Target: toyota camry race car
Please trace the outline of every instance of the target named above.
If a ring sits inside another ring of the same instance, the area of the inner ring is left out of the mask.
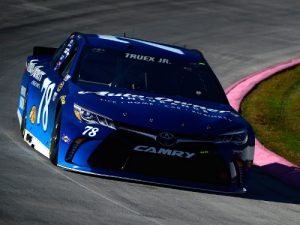
[[[253,161],[254,149],[254,134],[251,127],[230,105],[219,82],[207,62],[199,51],[132,38],[102,35],[74,33],[58,48],[34,47],[32,55],[28,57],[24,74],[22,79],[17,113],[23,138],[32,147],[50,159],[53,164],[66,169],[85,173],[162,185],[199,190],[210,190],[222,192],[245,192],[247,175]]]

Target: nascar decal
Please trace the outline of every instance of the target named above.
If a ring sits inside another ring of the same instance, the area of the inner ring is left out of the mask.
[[[145,146],[139,145],[140,146],[136,146],[133,150],[135,151],[151,153],[156,154],[166,155],[176,157],[189,159],[195,156],[196,153],[183,151],[169,149],[153,147],[149,146]]]
[[[160,104],[167,108],[171,108],[181,110],[185,110],[190,111],[193,113],[207,117],[224,119],[230,121],[232,120],[226,116],[231,115],[235,117],[239,116],[230,111],[214,109],[186,102],[184,102],[164,97],[149,97],[141,95],[134,95],[129,93],[123,94],[125,93],[114,93],[106,91],[95,92],[87,91],[79,91],[78,94],[95,94],[99,96],[108,97],[112,99],[116,97],[122,100],[127,100],[126,104],[140,104],[147,105]],[[111,102],[116,104],[116,101],[112,101],[106,98],[99,100],[104,101]],[[121,101],[120,104],[125,103]]]
[[[36,66],[36,65],[38,61],[37,59],[34,59],[30,61],[27,65],[27,70],[33,78],[37,79],[36,80],[40,82],[42,80],[42,76],[46,74],[45,72],[40,69],[44,67],[42,66]]]
[[[48,114],[49,114],[48,110],[49,106],[52,96],[55,87],[55,83],[51,83],[53,82],[48,78],[46,78],[43,83],[41,90],[42,94],[43,93],[40,104],[39,105],[37,120],[37,124],[40,124],[40,119],[42,114],[42,120],[43,130],[45,131],[47,130],[48,122]]]

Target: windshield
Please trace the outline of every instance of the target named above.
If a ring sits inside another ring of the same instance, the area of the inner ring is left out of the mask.
[[[121,52],[108,49],[93,48],[91,49],[86,49],[82,55],[77,72],[78,78],[78,82],[82,82],[121,88],[173,96],[179,96],[191,98],[218,102],[223,103],[228,103],[222,88],[212,71],[206,62],[192,62],[173,60],[165,58],[157,57],[126,52]]]

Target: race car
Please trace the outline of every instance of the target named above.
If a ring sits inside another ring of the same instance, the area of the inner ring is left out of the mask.
[[[200,51],[139,39],[106,35],[76,33],[70,35],[59,48],[33,47],[33,54],[28,57],[22,79],[17,112],[21,133],[24,139],[30,146],[50,159],[53,164],[69,170],[108,177],[188,189],[232,193],[242,193],[246,191],[248,176],[253,160],[254,152],[254,134],[251,127],[229,104],[225,94],[216,76]]]

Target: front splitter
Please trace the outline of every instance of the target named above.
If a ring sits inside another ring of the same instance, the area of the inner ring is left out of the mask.
[[[97,169],[85,167],[81,167],[74,165],[70,164],[70,167],[58,164],[57,166],[71,171],[97,176],[105,178],[115,179],[146,184],[150,184],[152,185],[168,187],[180,189],[195,191],[207,192],[223,194],[243,194],[247,192],[246,187],[223,186],[198,183],[186,181],[157,177],[147,176],[138,174],[119,171],[114,171],[102,169]]]

